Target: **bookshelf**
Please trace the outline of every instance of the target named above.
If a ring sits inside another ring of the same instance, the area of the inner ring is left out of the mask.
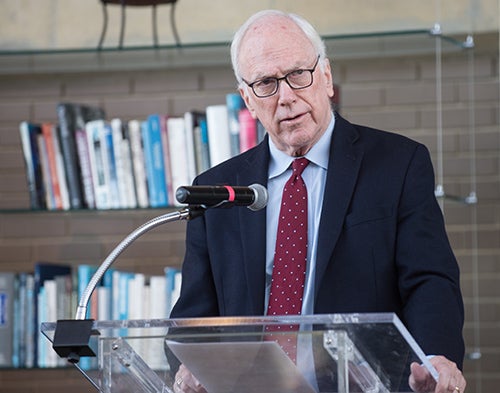
[[[163,213],[164,209],[109,210],[105,211],[83,210],[64,212],[34,211],[0,205],[1,244],[10,259],[0,258],[0,270],[29,271],[31,261],[44,256],[77,264],[85,260],[99,263],[107,254],[125,235],[150,218]],[[171,46],[150,47],[104,48],[99,51],[95,48],[12,51],[0,50],[0,77],[4,79],[51,75],[59,73],[88,75],[151,71],[181,73],[186,69],[222,69],[227,76],[213,92],[197,91],[191,94],[206,96],[213,94],[218,99],[228,90],[232,90],[230,66],[228,42],[185,44],[181,47]],[[441,41],[443,53],[459,53],[467,47],[460,38],[444,36],[431,30],[417,30],[382,32],[325,37],[328,52],[333,54],[334,69],[337,63],[356,61],[360,59],[423,56],[432,57],[435,52],[437,37]],[[165,226],[151,233],[118,261],[120,267],[151,273],[160,266],[179,266],[183,250],[184,223]],[[0,384],[10,391],[24,391],[36,389],[40,392],[58,392],[60,381],[56,387],[54,380],[62,380],[66,391],[69,386],[75,392],[91,391],[79,373],[72,369],[38,370],[2,370],[0,372]],[[56,100],[50,93],[44,93],[29,101]],[[24,172],[17,171],[18,183],[24,183]],[[117,103],[120,97],[120,92],[111,95]],[[90,93],[82,93],[83,99],[89,101]],[[107,97],[99,96],[95,101],[106,101]],[[17,97],[17,102],[24,99]]]
[[[208,67],[213,66],[230,65],[229,42],[203,42],[199,43],[184,43],[180,45],[138,46],[92,48],[74,48],[15,50],[0,50],[0,75],[26,73],[33,74],[49,72],[80,72],[158,69],[175,69],[196,66]],[[438,27],[430,29],[421,29],[371,32],[355,34],[331,35],[323,36],[327,49],[327,53],[334,53],[334,59],[355,59],[375,57],[404,56],[411,56],[432,53],[435,49],[435,38],[440,37],[443,43],[443,52],[456,51],[464,48],[466,44],[459,37],[442,35]]]

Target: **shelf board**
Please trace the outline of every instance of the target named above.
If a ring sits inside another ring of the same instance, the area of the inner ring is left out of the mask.
[[[191,43],[179,45],[141,46],[90,48],[73,48],[26,50],[0,50],[0,74],[10,74],[66,72],[118,71],[154,69],[169,69],[191,67],[230,66],[229,42],[207,42],[205,43]],[[434,53],[437,37],[441,38],[443,51],[456,51],[464,48],[464,44],[455,38],[432,33],[432,30],[418,29],[420,30],[394,31],[324,36],[327,52],[332,59],[350,59],[393,56],[403,56]]]

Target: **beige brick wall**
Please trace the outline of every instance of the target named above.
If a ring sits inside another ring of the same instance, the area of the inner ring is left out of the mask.
[[[229,64],[217,67],[113,72],[19,74],[0,75],[0,215],[0,270],[29,271],[37,259],[76,263],[99,263],[124,236],[148,219],[163,212],[146,210],[110,212],[31,213],[24,211],[29,204],[18,130],[19,121],[56,121],[55,106],[60,101],[75,101],[104,106],[108,118],[119,117],[123,119],[142,118],[153,112],[162,112],[174,115],[193,109],[202,109],[211,104],[223,103],[225,94],[234,90],[234,80]],[[483,50],[475,55],[474,107],[478,205],[468,206],[445,201],[444,208],[449,235],[462,271],[462,284],[466,309],[465,335],[469,352],[479,343],[483,357],[478,361],[466,360],[465,369],[470,393],[494,392],[500,384],[500,166],[499,96],[498,55],[496,50]],[[425,143],[436,161],[436,121],[435,64],[433,54],[427,56],[355,60],[340,60],[334,63],[335,78],[341,89],[341,111],[349,120],[406,134]],[[443,58],[443,136],[444,146],[443,167],[445,191],[464,196],[470,192],[471,141],[469,132],[468,65],[466,53],[453,53]],[[119,267],[159,274],[166,265],[179,265],[184,249],[184,223],[175,223],[154,230],[146,235],[123,254],[118,261]],[[478,286],[478,297],[474,296],[474,285]],[[473,317],[479,311],[479,322]],[[476,241],[478,246],[477,251],[472,248]],[[478,332],[481,341],[475,342]]]

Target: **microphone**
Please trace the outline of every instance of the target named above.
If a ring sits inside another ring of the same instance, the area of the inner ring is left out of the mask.
[[[220,186],[185,186],[179,187],[176,191],[176,198],[178,202],[196,205],[212,206],[216,207],[221,204],[230,203],[239,206],[247,206],[250,210],[255,211],[261,210],[267,205],[268,197],[267,189],[263,186],[259,184],[253,184],[247,187],[241,186],[230,186],[226,185]]]

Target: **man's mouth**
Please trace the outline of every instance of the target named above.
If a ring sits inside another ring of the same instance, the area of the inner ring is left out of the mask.
[[[287,117],[282,119],[280,122],[292,122],[300,119],[306,114],[301,113],[294,116]]]

